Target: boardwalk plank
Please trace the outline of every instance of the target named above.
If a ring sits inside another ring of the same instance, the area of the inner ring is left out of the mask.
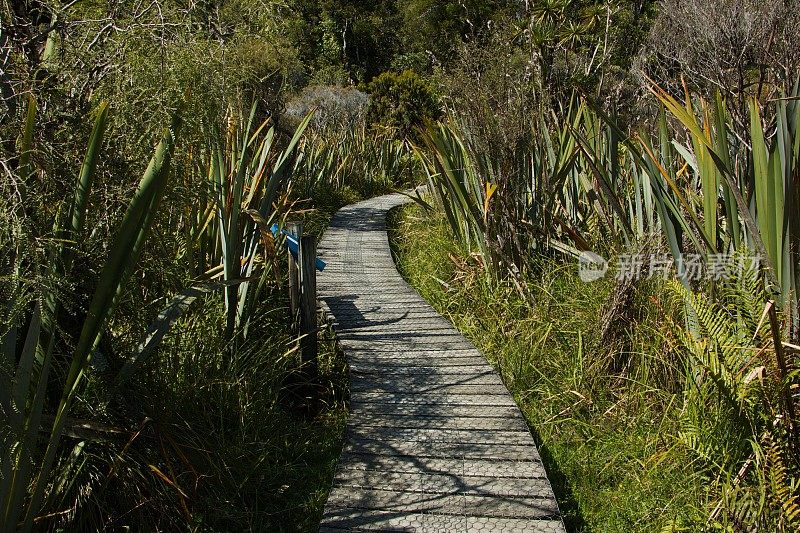
[[[337,337],[350,362],[351,409],[345,442],[319,532],[366,531],[443,532],[476,531],[512,533],[519,532],[564,532],[558,507],[537,449],[523,417],[503,383],[482,354],[412,289],[397,273],[387,241],[385,219],[388,210],[409,200],[396,193],[345,207],[335,215],[317,251],[328,266],[318,279],[319,298],[330,314]]]

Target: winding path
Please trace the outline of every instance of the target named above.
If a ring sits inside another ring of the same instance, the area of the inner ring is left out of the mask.
[[[397,272],[389,248],[385,225],[386,211],[409,200],[401,194],[391,194],[344,207],[335,216],[320,245],[318,254],[329,264],[318,280],[318,294],[333,318],[335,330],[349,362],[351,377],[351,412],[347,426],[347,435],[319,532],[352,531],[456,532],[463,531],[509,532],[560,532],[565,531],[554,496],[530,431],[508,391],[481,353],[409,286]]]

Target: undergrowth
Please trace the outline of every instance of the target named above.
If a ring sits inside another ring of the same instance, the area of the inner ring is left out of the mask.
[[[230,362],[224,338],[224,307],[212,296],[197,304],[174,325],[155,358],[125,393],[104,404],[102,375],[93,374],[75,414],[77,421],[91,420],[82,430],[69,435],[65,446],[82,451],[80,464],[64,474],[70,479],[52,506],[65,506],[65,511],[37,519],[37,528],[89,531],[107,530],[137,524],[158,530],[225,531],[316,531],[342,444],[346,416],[347,370],[343,355],[336,348],[332,332],[323,331],[320,338],[319,375],[311,383],[294,375],[300,363],[283,294],[273,294],[254,321],[259,334],[249,337]]]

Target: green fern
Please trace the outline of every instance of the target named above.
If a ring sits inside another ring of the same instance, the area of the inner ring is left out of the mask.
[[[800,531],[800,498],[797,491],[800,487],[800,481],[794,476],[790,476],[787,462],[785,458],[787,454],[779,442],[769,433],[765,436],[764,449],[764,461],[767,481],[768,485],[767,496],[773,508],[780,510],[778,525],[786,531]]]
[[[769,356],[775,350],[768,321],[762,324],[765,303],[770,299],[757,272],[746,271],[714,287],[716,303],[711,303],[702,295],[691,292],[677,282],[672,285],[673,291],[683,300],[688,316],[692,317],[692,328],[678,327],[677,335],[685,354],[686,381],[679,442],[705,465],[713,508],[707,525],[713,530],[736,531],[800,531],[800,508],[798,466],[790,445],[790,432],[782,421],[785,417],[779,395],[787,384],[774,379],[766,379]]]

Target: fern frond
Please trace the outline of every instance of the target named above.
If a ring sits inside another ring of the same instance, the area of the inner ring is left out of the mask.
[[[788,531],[800,531],[800,497],[798,497],[797,484],[790,482],[784,452],[771,434],[767,433],[764,440],[765,456],[765,469],[769,488],[768,495],[773,506],[781,511],[780,525],[786,527]]]

